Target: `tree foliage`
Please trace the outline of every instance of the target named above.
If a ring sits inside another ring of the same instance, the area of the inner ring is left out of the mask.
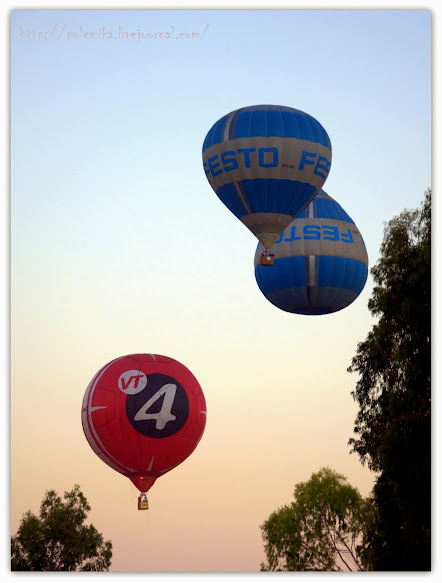
[[[35,516],[31,511],[27,511],[23,516],[16,535],[11,538],[11,571],[108,571],[111,563],[112,551],[112,543],[108,541],[104,542],[103,537],[94,526],[84,524],[88,514],[90,507],[79,486],[75,485],[71,492],[64,492],[64,502],[54,490],[47,491],[41,504],[39,517]]]
[[[363,569],[359,556],[362,531],[370,518],[372,510],[371,502],[365,499],[347,481],[345,477],[327,468],[323,468],[317,473],[312,475],[309,481],[297,484],[294,493],[295,501],[273,512],[261,527],[268,564],[261,564],[261,571],[354,571]]]
[[[428,189],[420,209],[404,211],[385,226],[380,258],[371,271],[375,285],[369,304],[370,312],[379,318],[364,342],[358,345],[356,354],[348,371],[359,373],[359,379],[352,394],[359,406],[354,428],[355,438],[349,439],[352,448],[369,467],[379,473],[373,491],[374,498],[377,508],[376,517],[366,536],[367,547],[364,556],[374,570],[430,570],[431,484],[431,190]]]

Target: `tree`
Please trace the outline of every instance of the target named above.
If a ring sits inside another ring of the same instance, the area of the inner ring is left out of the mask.
[[[371,516],[372,506],[370,500],[366,500],[347,481],[345,477],[327,468],[323,468],[317,473],[312,475],[309,481],[297,484],[294,491],[294,502],[273,512],[261,527],[268,564],[261,564],[261,571],[353,571],[364,569],[359,557],[359,549],[364,528]]]
[[[358,436],[348,441],[363,463],[379,473],[373,489],[376,514],[365,538],[364,560],[375,570],[403,570],[410,571],[431,569],[431,268],[431,190],[427,189],[421,209],[405,210],[386,225],[380,258],[371,271],[375,285],[368,307],[378,319],[364,342],[358,344],[357,351],[348,370],[360,375],[352,396],[360,404],[353,431]]]
[[[64,492],[64,503],[54,490],[47,491],[41,504],[39,517],[35,516],[31,511],[27,511],[23,516],[16,535],[11,540],[11,571],[108,571],[111,563],[112,551],[112,543],[108,541],[104,542],[103,537],[93,525],[86,526],[84,522],[90,509],[89,505],[79,486],[75,485],[71,492]]]

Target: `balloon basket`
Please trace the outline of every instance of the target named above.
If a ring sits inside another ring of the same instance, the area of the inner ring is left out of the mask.
[[[262,254],[260,258],[260,265],[265,266],[273,266],[274,264],[274,255],[266,255]]]
[[[148,501],[146,496],[144,495],[140,495],[138,499],[138,510],[148,510],[149,506],[148,505]]]

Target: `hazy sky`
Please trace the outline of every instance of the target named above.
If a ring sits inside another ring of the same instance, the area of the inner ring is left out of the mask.
[[[323,189],[350,214],[365,239],[371,268],[377,261],[385,223],[406,208],[418,208],[431,181],[431,10],[13,10],[10,22],[11,60],[11,414],[10,501],[12,534],[26,509],[37,513],[46,489],[62,493],[78,482],[91,505],[90,521],[114,544],[112,572],[256,572],[265,558],[260,527],[272,511],[291,501],[294,486],[325,465],[343,474],[366,497],[375,477],[348,448],[357,408],[350,394],[358,378],[346,372],[354,353],[375,322],[367,308],[373,285],[371,275],[361,296],[347,310],[326,316],[299,316],[280,311],[265,299],[254,280],[253,262],[257,240],[221,203],[206,180],[200,156],[204,137],[214,122],[237,107],[265,103],[291,106],[313,115],[326,128],[333,146],[332,168]],[[189,367],[204,389],[208,413],[205,433],[193,455],[157,481],[149,494],[150,512],[137,512],[135,486],[100,461],[83,437],[80,408],[86,387],[99,368],[116,357],[137,352],[165,354]],[[151,37],[168,31],[174,39]]]

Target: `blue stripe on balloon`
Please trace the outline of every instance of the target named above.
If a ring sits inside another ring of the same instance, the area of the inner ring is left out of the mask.
[[[364,288],[368,277],[368,266],[361,262],[357,262],[356,265],[355,276],[355,280],[354,291],[359,294]]]
[[[265,212],[286,214],[295,217],[304,206],[307,205],[312,195],[315,190],[314,186],[297,181],[272,179],[247,179],[238,182],[246,198],[252,213]],[[248,213],[238,197],[237,192],[233,184],[227,184],[220,187],[216,192],[218,196],[238,219]]]
[[[265,296],[271,292],[291,287],[306,287],[306,278],[304,262],[304,256],[296,256],[294,257],[286,257],[275,260],[275,266],[272,267],[257,265],[255,269],[255,273],[257,281],[261,290]],[[277,269],[274,268],[277,264]]]
[[[357,298],[357,294],[349,290],[325,287],[319,287],[315,286],[310,288],[304,287],[297,287],[287,288],[270,292],[265,296],[269,301],[277,307],[288,312],[306,315],[322,315],[336,312],[348,306]],[[310,302],[308,297],[316,299],[314,303]]]
[[[323,256],[319,258],[320,267],[318,283],[319,285],[330,286],[333,278],[334,262],[334,257],[327,256]]]
[[[316,300],[315,304],[310,303],[308,299],[306,287],[297,287],[295,288],[288,288],[271,292],[266,297],[271,303],[280,309],[292,313],[311,316],[318,315],[323,315],[336,312],[349,306],[358,296],[350,290],[323,287],[310,288],[310,298],[314,293]]]
[[[340,205],[339,205],[334,201],[330,199],[324,198],[318,198],[316,202],[318,213],[318,217],[322,218],[326,218],[338,220],[342,220],[347,221],[353,223],[349,216],[345,212]]]
[[[252,112],[248,111],[241,112],[237,115],[236,122],[231,122],[234,123],[233,134],[233,139],[241,137],[250,137],[251,133],[251,120]]]
[[[317,141],[314,135],[314,127],[315,125],[310,117],[296,113],[294,116],[296,120],[298,128],[298,133],[293,137],[298,137],[299,139],[303,139],[315,142]]]
[[[295,217],[302,208],[307,205],[316,189],[313,185],[306,184],[298,181],[270,179],[261,179],[251,180],[247,179],[242,181],[243,188],[250,206],[252,212],[270,212],[286,214]]]
[[[332,276],[329,285],[332,287],[348,287],[344,284],[344,280],[346,265],[346,259],[341,257],[321,257],[319,261],[331,261],[333,265],[332,270]],[[318,281],[319,285],[323,285],[321,281]]]
[[[251,128],[253,128],[253,134],[257,136],[264,136],[268,135],[267,132],[267,112],[263,110],[258,110],[251,113],[250,124]]]
[[[267,112],[267,129],[268,135],[275,136],[284,136],[283,131],[283,122],[282,111],[277,111],[271,110]]]
[[[318,287],[345,289],[358,295],[364,287],[368,276],[368,266],[361,261],[349,258],[325,256],[319,256],[319,270]],[[261,290],[265,296],[272,292],[299,286],[305,286],[306,282],[304,256],[276,258],[274,267],[256,265],[255,270],[256,280]]]
[[[333,288],[315,288],[316,296],[316,304],[309,304],[306,292],[300,288],[292,288],[290,289],[280,290],[270,294],[267,299],[279,308],[288,312],[311,316],[318,315],[323,315],[336,312],[350,305],[358,296],[349,290]]]
[[[295,138],[321,144],[331,149],[331,143],[327,133],[320,123],[313,117],[301,111],[281,106],[256,106],[240,109],[232,122],[231,135],[234,139],[241,138],[262,136]],[[209,131],[203,143],[203,152],[208,148],[223,141],[223,132],[226,121],[230,113],[216,122]]]
[[[318,283],[319,286],[325,286],[341,288],[350,290],[358,294],[361,292],[365,285],[368,274],[368,269],[366,264],[360,261],[351,258],[324,256],[320,256],[319,278]]]
[[[296,219],[305,219],[307,214],[307,207],[301,211],[296,217]]]
[[[299,125],[298,121],[297,116],[292,113],[294,112],[287,112],[281,111],[282,125],[282,137],[295,137],[295,138],[299,136]]]
[[[222,135],[223,131],[228,115],[225,115],[213,125],[211,129],[207,134],[203,144],[203,152],[208,148],[217,143],[223,142]]]
[[[238,196],[233,184],[226,184],[218,189],[216,193],[219,198],[239,220],[248,213],[242,202]]]
[[[297,112],[281,111],[281,124],[275,123],[276,116],[276,112],[256,111],[250,111],[246,110],[240,112],[235,123],[234,138],[240,138],[262,136],[287,137],[310,141],[315,143],[319,143],[327,147],[331,147],[330,139],[320,124],[312,117],[301,112]],[[273,123],[269,124],[267,122],[269,114]]]
[[[322,196],[319,194],[313,199],[312,203],[314,206],[314,218],[340,220],[355,224],[351,218],[339,204],[331,198]],[[307,209],[305,209],[295,217],[298,219],[305,219],[307,216]]]

